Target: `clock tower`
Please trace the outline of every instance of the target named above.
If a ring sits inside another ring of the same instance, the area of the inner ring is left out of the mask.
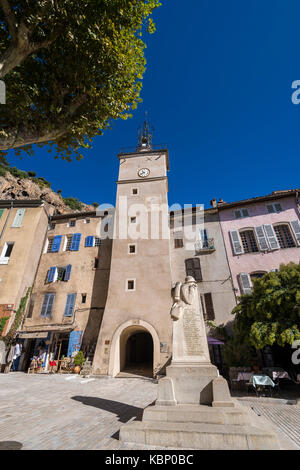
[[[114,232],[108,294],[93,364],[93,373],[113,376],[128,374],[151,376],[156,376],[164,367],[171,355],[171,346],[172,324],[170,315],[172,282],[170,264],[170,247],[168,201],[167,197],[168,189],[167,171],[169,170],[169,158],[167,149],[154,150],[152,144],[152,132],[146,120],[139,133],[138,147],[132,152],[122,152],[118,156],[120,162],[115,213]]]

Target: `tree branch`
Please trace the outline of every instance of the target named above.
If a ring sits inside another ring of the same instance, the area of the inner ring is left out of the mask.
[[[62,128],[43,133],[38,129],[33,130],[28,128],[24,125],[20,125],[5,131],[8,137],[0,133],[0,150],[4,151],[7,150],[17,148],[22,146],[53,141],[61,137],[66,133],[66,129]]]

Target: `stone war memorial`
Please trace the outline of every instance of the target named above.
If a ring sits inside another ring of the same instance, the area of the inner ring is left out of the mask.
[[[280,449],[279,443],[276,436],[270,428],[257,422],[257,416],[249,409],[239,406],[238,402],[231,397],[227,382],[224,378],[220,376],[217,368],[211,364],[202,310],[200,306],[197,285],[193,277],[188,276],[184,283],[178,282],[172,291],[173,303],[170,314],[173,321],[173,353],[171,365],[167,367],[166,376],[158,381],[158,396],[154,406],[150,405],[144,410],[142,422],[134,421],[122,426],[120,430],[120,440],[129,443],[136,443],[144,445],[158,445],[163,447],[212,450],[225,449],[257,450],[268,449]]]

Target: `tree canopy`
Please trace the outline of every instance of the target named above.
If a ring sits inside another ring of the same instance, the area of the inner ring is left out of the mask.
[[[55,146],[56,156],[69,160],[73,151],[81,159],[79,147],[90,147],[92,138],[103,133],[117,118],[128,119],[130,109],[135,109],[140,100],[141,82],[145,68],[145,44],[142,39],[144,32],[154,32],[155,27],[150,14],[161,4],[158,0],[0,0],[0,78],[6,83],[6,105],[0,105],[0,150],[15,149],[17,154],[22,150],[32,154],[32,144]]]
[[[234,328],[239,337],[240,341],[247,343],[253,346],[257,349],[262,349],[267,346],[277,345],[281,347],[292,345],[293,341],[300,340],[300,264],[290,263],[286,265],[281,265],[278,272],[269,272],[259,279],[253,280],[254,284],[252,293],[241,297],[239,305],[234,308],[233,312],[235,315]]]

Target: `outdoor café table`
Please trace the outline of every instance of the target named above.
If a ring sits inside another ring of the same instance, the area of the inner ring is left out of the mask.
[[[275,387],[275,384],[269,376],[265,375],[253,375],[250,381],[252,383],[256,390],[258,392],[262,391],[264,387],[268,386]]]

